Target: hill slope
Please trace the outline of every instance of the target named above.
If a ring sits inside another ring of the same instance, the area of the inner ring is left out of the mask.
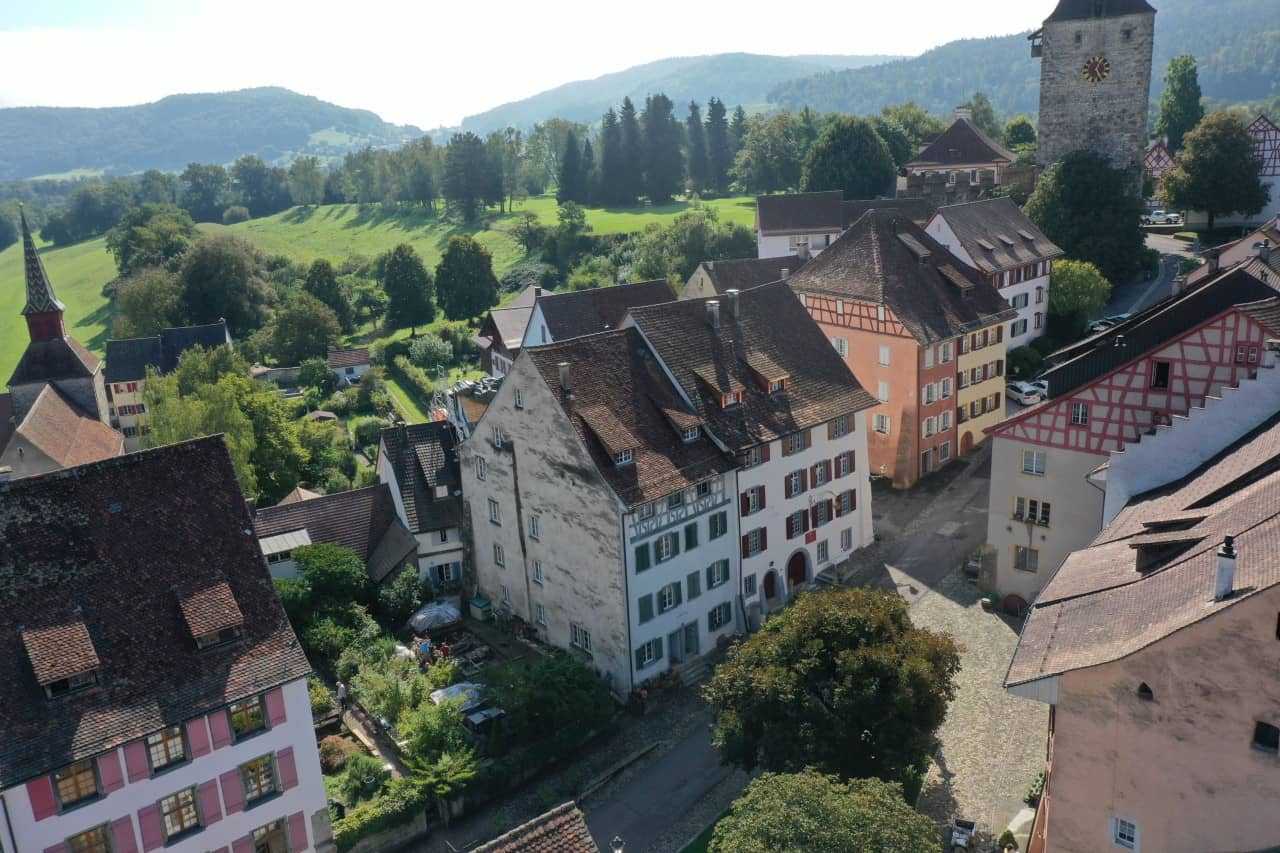
[[[664,92],[677,104],[679,117],[683,118],[687,102],[694,99],[703,104],[713,95],[731,106],[763,103],[770,88],[782,81],[833,69],[857,68],[884,62],[896,58],[891,56],[807,56],[785,57],[743,53],[730,53],[702,56],[670,58],[637,66],[589,80],[576,81],[463,119],[462,129],[483,133],[508,126],[525,127],[552,117],[578,121],[596,121],[609,107],[618,105],[625,95],[641,105],[646,94]]]
[[[369,144],[388,146],[422,134],[418,128],[388,124],[372,112],[344,108],[284,89],[267,87],[220,93],[174,95],[145,105],[108,108],[23,107],[0,109],[0,181],[84,169],[126,174],[153,168],[178,171],[191,162],[227,163],[244,154],[255,154],[270,162],[301,153],[332,156]]]
[[[794,110],[806,104],[818,110],[863,113],[878,111],[881,106],[912,99],[930,111],[945,114],[976,91],[986,92],[999,112],[1006,114],[1037,112],[1040,62],[1031,58],[1026,33],[1008,36],[951,42],[913,58],[872,67],[824,73],[779,84],[769,92],[769,100]],[[1280,21],[1275,14],[1275,0],[1214,0],[1210,8],[1201,0],[1150,0],[1157,9],[1152,98],[1158,100],[1166,67],[1173,56],[1190,53],[1197,57],[1203,94],[1216,101],[1239,102],[1257,100],[1280,95]]]

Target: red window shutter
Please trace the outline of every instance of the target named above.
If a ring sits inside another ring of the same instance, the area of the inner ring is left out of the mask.
[[[758,504],[760,509],[763,510],[766,506],[766,488],[763,484],[756,487],[758,491]]]
[[[222,816],[217,780],[210,780],[199,785],[199,797],[205,825],[209,825],[220,820]]]
[[[111,826],[112,846],[113,853],[138,853],[137,842],[131,819],[128,815],[112,822]]]
[[[791,455],[789,436],[784,436],[781,441],[781,448],[782,456],[785,457]]]
[[[750,511],[749,508],[750,500],[748,492],[743,492],[740,496],[740,515],[744,517],[748,515]]]
[[[825,501],[826,507],[826,518],[830,519],[834,518],[834,503],[833,499],[828,499]]]
[[[110,793],[124,786],[124,778],[118,754],[115,750],[99,755],[96,760],[99,775],[106,793]]]
[[[809,470],[809,481],[816,484],[819,479],[819,469],[820,463],[814,463]]]
[[[126,773],[129,783],[137,782],[148,778],[150,774],[146,745],[142,739],[126,744],[124,748]],[[207,737],[206,739],[206,752],[207,750]]]
[[[767,537],[767,528],[761,528],[760,532],[761,550],[762,552],[768,550]]]
[[[298,779],[294,756],[294,751],[291,746],[277,753],[277,763],[282,787],[287,791],[298,784]]]
[[[39,821],[56,814],[57,809],[50,776],[43,776],[27,783],[26,787],[35,821]]]
[[[239,812],[243,809],[244,799],[243,787],[238,769],[234,769],[220,775],[219,779],[225,808],[225,812],[228,816]]]
[[[282,689],[278,688],[266,694],[266,708],[271,727],[283,724],[286,720],[286,715],[285,704]]]
[[[290,815],[288,819],[288,840],[291,853],[301,853],[309,848],[306,827],[306,822],[304,813],[300,811]]]
[[[762,448],[761,454],[763,463],[769,462],[770,458],[770,444],[766,443]]]
[[[827,434],[828,440],[832,440],[836,438],[836,425],[834,421],[828,423],[827,428]]]
[[[999,410],[1001,403],[1001,392],[997,392],[993,395],[995,400],[994,409]]]
[[[784,479],[784,497],[788,499],[793,496],[792,487],[792,477],[788,474]]]
[[[747,558],[749,555],[749,538],[746,534],[741,537],[741,554],[742,558]]]
[[[996,363],[996,376],[1004,376],[1004,361],[999,359]]]
[[[204,717],[186,722],[187,739],[192,751],[193,757],[198,758],[207,754],[211,751],[208,726]]]
[[[794,538],[795,534],[793,528],[793,516],[788,515],[785,521],[785,535],[788,540]]]
[[[138,817],[141,834],[143,851],[149,851],[162,847],[164,843],[164,836],[161,821],[159,806],[153,804],[138,811]]]
[[[856,490],[850,491],[851,499],[851,510],[857,510],[857,501]]]
[[[999,343],[1003,341],[1003,325],[1001,325],[996,327],[995,334],[995,342]]]
[[[800,472],[801,476],[801,493],[808,490],[809,487],[808,472],[802,468]]]
[[[834,504],[834,518],[840,518],[843,514],[843,499],[837,499]]]
[[[804,441],[804,447],[806,450],[811,448],[812,442],[812,429],[807,429],[803,431]]]
[[[801,512],[801,522],[802,528],[801,532],[807,532],[811,527],[811,520],[810,515],[813,510],[812,509],[808,512]]]
[[[254,848],[252,836],[249,834],[235,840],[232,845],[232,849],[233,853],[252,853]]]
[[[831,461],[827,460],[823,460],[820,464],[823,466],[826,481],[830,482],[832,479],[833,470]]]
[[[229,713],[225,709],[209,714],[208,719],[212,735],[212,745],[215,750],[231,744],[231,733]]]

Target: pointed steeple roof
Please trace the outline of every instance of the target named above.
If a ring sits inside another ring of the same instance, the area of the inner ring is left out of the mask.
[[[61,312],[65,310],[65,305],[58,300],[53,290],[36,248],[21,205],[19,210],[24,252],[27,301],[21,313],[27,315]]]

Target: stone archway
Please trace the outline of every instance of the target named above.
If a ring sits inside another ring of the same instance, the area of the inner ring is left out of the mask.
[[[808,580],[808,553],[802,549],[794,553],[787,562],[786,573],[788,588],[793,594],[795,589]]]

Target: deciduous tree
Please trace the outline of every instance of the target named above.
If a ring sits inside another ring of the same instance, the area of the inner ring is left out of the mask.
[[[446,316],[452,320],[469,319],[479,315],[497,302],[498,282],[492,268],[492,256],[487,248],[469,235],[459,235],[451,238],[444,254],[436,269],[435,276],[441,306]]]
[[[123,278],[145,267],[167,267],[186,252],[199,233],[187,212],[173,205],[146,203],[134,208],[107,234],[106,246],[115,258],[118,272]]]
[[[807,191],[843,190],[845,199],[865,199],[882,197],[892,189],[896,173],[893,157],[887,145],[867,120],[843,115],[827,127],[812,147],[804,163],[800,188]]]
[[[271,295],[266,284],[262,257],[259,251],[246,241],[229,234],[204,236],[185,253],[180,270],[182,289],[180,300],[181,315],[186,322],[194,324],[214,323],[223,317],[238,337],[261,327],[267,316]]]
[[[1112,286],[1092,263],[1061,259],[1054,262],[1051,274],[1049,315],[1050,333],[1058,340],[1074,340],[1080,336],[1089,322],[1100,315],[1111,293]]]
[[[230,180],[224,167],[216,164],[202,164],[193,162],[187,166],[179,178],[183,187],[181,198],[181,206],[188,211],[196,222],[218,222],[226,205]]]
[[[115,339],[125,339],[157,335],[160,330],[178,325],[180,321],[179,301],[182,287],[178,274],[162,268],[146,268],[123,280],[116,288],[114,304],[115,309],[112,330]]]
[[[416,251],[409,244],[401,244],[392,250],[381,265],[382,286],[389,299],[386,314],[386,325],[391,328],[411,327],[411,334],[416,334],[416,326],[433,322],[435,315],[435,290],[432,278]]]
[[[288,173],[288,186],[292,202],[297,205],[318,205],[324,201],[324,193],[325,177],[317,158],[309,156],[297,157],[290,166]]]
[[[999,139],[1001,132],[1001,128],[990,100],[984,92],[976,92],[970,99],[960,106],[970,111],[973,123],[986,134],[994,139]]]
[[[1162,178],[1162,192],[1167,205],[1174,208],[1203,211],[1207,214],[1209,231],[1213,230],[1217,216],[1236,212],[1250,216],[1261,211],[1270,199],[1270,188],[1260,179],[1261,163],[1253,150],[1253,140],[1244,122],[1235,114],[1223,111],[1207,115],[1184,139],[1184,148],[1177,156],[1174,167]]]
[[[323,357],[330,346],[337,345],[341,339],[341,329],[333,310],[306,292],[296,292],[289,295],[277,311],[270,327],[270,344],[272,353],[280,364],[296,365],[310,357]]]
[[[1011,149],[1015,149],[1021,146],[1034,145],[1037,139],[1035,128],[1028,117],[1020,115],[1011,119],[1006,123],[1003,134],[1004,144]]]
[[[312,263],[303,286],[304,290],[330,308],[334,313],[342,330],[347,333],[354,329],[354,309],[352,305],[352,296],[340,281],[332,264],[327,259],[317,259]]]

